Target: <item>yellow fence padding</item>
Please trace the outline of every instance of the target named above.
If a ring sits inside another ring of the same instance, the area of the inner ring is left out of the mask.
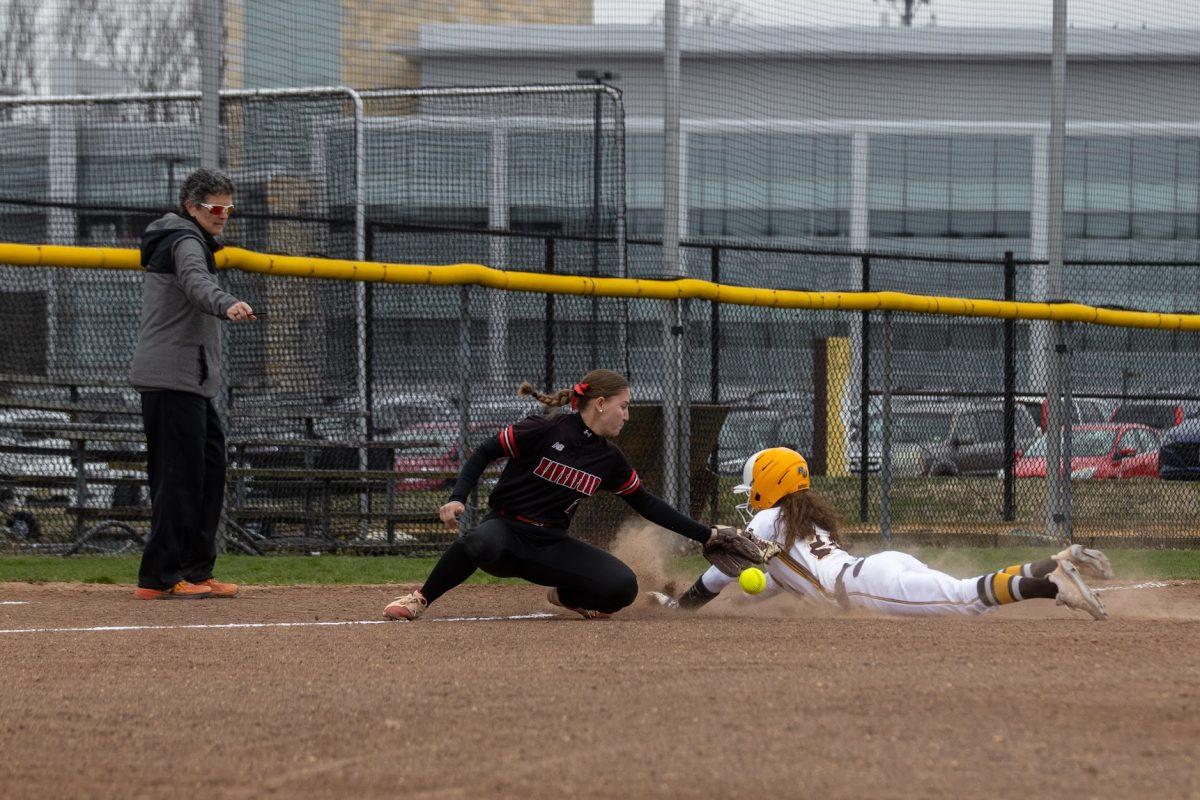
[[[826,354],[828,383],[826,417],[827,423],[826,474],[830,476],[849,476],[846,452],[846,432],[842,416],[842,408],[850,385],[851,371],[851,349],[849,339],[844,337],[834,337],[827,340]]]
[[[762,307],[848,311],[891,311],[935,315],[1075,322],[1121,327],[1172,330],[1200,330],[1200,315],[1114,310],[1073,303],[1052,304],[918,295],[895,292],[813,292],[730,286],[695,279],[659,280],[593,277],[498,270],[477,264],[428,265],[383,263],[264,254],[228,246],[217,254],[218,267],[283,276],[437,286],[476,285],[499,290],[573,295],[674,300],[686,298]],[[101,269],[138,269],[138,250],[0,243],[0,264]]]

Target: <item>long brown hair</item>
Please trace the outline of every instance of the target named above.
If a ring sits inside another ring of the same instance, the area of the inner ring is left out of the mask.
[[[796,540],[807,538],[815,533],[815,527],[819,527],[828,533],[830,540],[839,547],[843,547],[838,533],[839,525],[839,518],[834,508],[819,495],[810,490],[788,494],[779,502],[780,516],[787,530],[785,550],[790,550]]]
[[[537,391],[529,381],[523,382],[518,390],[518,395],[524,396],[531,395],[548,408],[556,408],[570,404],[573,396],[578,397],[577,410],[582,411],[592,399],[616,395],[630,387],[629,380],[619,373],[602,369],[589,371],[573,388],[563,389],[551,394],[545,394]]]

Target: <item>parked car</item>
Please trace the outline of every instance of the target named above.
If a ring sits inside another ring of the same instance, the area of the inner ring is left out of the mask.
[[[785,389],[763,389],[753,391],[739,401],[737,405],[759,408],[769,407],[794,409],[811,408],[814,394]]]
[[[1158,476],[1160,433],[1145,425],[1116,423],[1072,425],[1070,473],[1074,479],[1117,479]],[[1047,473],[1047,436],[1043,433],[1018,460],[1014,470],[1015,477],[1045,477]]]
[[[892,437],[891,468],[893,475],[910,476],[994,475],[1005,464],[1003,404],[993,401],[936,401],[905,404],[892,412]],[[1037,435],[1037,427],[1026,408],[1018,403],[1015,409],[1015,443],[1018,450],[1028,446]],[[866,468],[868,472],[880,471],[882,463],[882,415],[871,416],[871,434]],[[857,474],[863,470],[861,448],[854,446],[860,439],[855,431],[848,448],[847,458],[850,472]]]
[[[1112,408],[1109,402],[1095,398],[1086,398],[1074,397],[1069,408],[1070,424],[1084,424],[1105,422],[1110,420]],[[1042,431],[1046,430],[1048,423],[1048,404],[1045,396],[1022,395],[1017,397],[1017,402],[1025,406]]]
[[[55,434],[53,430],[75,426],[66,412],[31,409],[13,409],[0,412],[0,492],[5,503],[17,506],[65,506],[75,503],[75,487],[69,483],[59,482],[35,485],[14,480],[21,477],[72,478],[76,477],[76,463],[72,454],[74,443]],[[87,481],[87,497],[84,505],[90,508],[101,508],[143,505],[148,501],[144,486],[108,483],[103,479],[124,478],[146,480],[145,470],[114,467],[107,463],[89,460],[84,463],[83,471]],[[120,449],[145,449],[141,443],[135,448],[127,444]],[[16,448],[36,450],[16,452]]]
[[[1163,431],[1182,424],[1188,416],[1195,416],[1194,410],[1190,415],[1182,403],[1167,401],[1132,401],[1123,403],[1114,410],[1109,421],[1116,423],[1139,423]]]
[[[803,452],[810,452],[813,431],[811,408],[792,413],[776,408],[734,408],[727,414],[717,439],[717,461],[719,474],[740,475],[746,460],[752,454],[768,447],[783,446]]]
[[[1200,419],[1188,420],[1164,433],[1159,452],[1158,469],[1160,478],[1174,480],[1200,480]]]
[[[377,390],[373,396],[372,406],[374,431],[377,438],[385,438],[397,431],[422,423],[454,419],[457,414],[452,402],[445,395],[425,392],[403,392],[383,390]]]
[[[533,397],[523,397],[501,398],[484,396],[470,399],[467,412],[468,419],[474,422],[489,422],[500,419],[506,425],[531,415],[544,413],[544,407]],[[457,399],[452,404],[451,417],[457,421],[459,413]]]
[[[397,491],[437,490],[453,486],[464,459],[459,446],[459,426],[457,422],[438,421],[418,424],[397,433],[394,463]],[[468,454],[512,421],[473,422],[468,425],[467,442]],[[494,483],[506,461],[493,462],[484,472],[484,483]]]

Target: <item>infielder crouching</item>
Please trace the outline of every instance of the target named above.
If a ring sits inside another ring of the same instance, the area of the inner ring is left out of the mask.
[[[635,601],[638,593],[636,574],[614,555],[569,535],[568,529],[579,505],[602,490],[614,493],[645,519],[701,543],[706,557],[737,575],[737,565],[763,564],[763,544],[725,526],[708,526],[691,519],[645,489],[637,473],[613,442],[629,418],[630,384],[624,376],[607,370],[593,370],[571,389],[546,396],[524,383],[519,393],[532,395],[548,408],[557,409],[569,403],[574,412],[532,416],[505,428],[479,446],[464,465],[448,502],[439,509],[439,517],[448,527],[457,527],[467,499],[488,463],[506,457],[508,462],[488,499],[490,514],[450,545],[420,589],[394,599],[384,610],[385,618],[416,621],[430,604],[480,570],[499,577],[516,577],[549,587],[548,602],[590,620],[606,618]]]

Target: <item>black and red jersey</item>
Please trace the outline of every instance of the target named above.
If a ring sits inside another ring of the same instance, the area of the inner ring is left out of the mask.
[[[499,443],[498,457],[508,457],[508,462],[489,497],[489,506],[497,513],[556,528],[567,528],[580,502],[602,490],[628,496],[641,488],[641,480],[618,447],[591,431],[576,413],[560,413],[547,416],[530,416],[501,430],[497,438],[484,444],[480,450],[490,450],[494,441]],[[474,484],[465,485],[462,476],[451,498],[463,500]]]
[[[613,492],[647,520],[701,543],[708,542],[710,528],[685,515],[644,489],[640,478],[617,447],[588,428],[577,413],[561,413],[549,416],[531,416],[501,430],[498,435],[482,443],[464,465],[450,498],[464,503],[488,463],[506,456],[509,460],[488,500],[494,513],[524,523],[566,530],[580,502],[602,490]]]

